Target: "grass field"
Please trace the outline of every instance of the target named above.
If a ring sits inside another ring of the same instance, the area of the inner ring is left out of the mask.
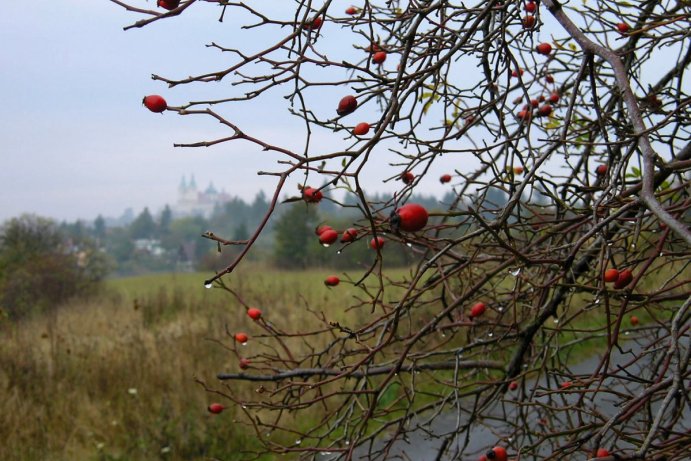
[[[211,397],[194,379],[213,382],[216,372],[237,371],[238,357],[228,349],[235,347],[227,332],[243,330],[252,336],[258,329],[245,314],[245,308],[232,295],[217,288],[205,289],[202,282],[209,274],[186,273],[143,276],[109,280],[103,294],[92,300],[76,302],[45,316],[14,324],[0,325],[0,449],[0,460],[184,460],[209,458],[238,459],[240,449],[252,447],[252,437],[233,423],[235,408],[230,408],[219,416],[210,415],[206,409]],[[282,272],[270,269],[251,267],[229,276],[229,287],[242,294],[244,302],[262,308],[265,318],[287,327],[298,325],[317,328],[319,323],[313,315],[305,315],[305,305],[315,311],[326,312],[325,319],[339,321],[349,315],[334,308],[339,301],[357,291],[348,283],[332,289],[323,286],[324,271]]]
[[[277,328],[291,331],[328,328],[330,322],[366,323],[371,308],[345,310],[363,291],[346,282],[334,288],[324,287],[324,271],[281,271],[259,266],[245,266],[227,278],[228,288],[243,298],[218,288],[205,289],[202,282],[209,274],[164,274],[109,280],[100,296],[68,305],[47,315],[13,324],[0,324],[0,441],[0,460],[145,460],[246,459],[241,452],[256,448],[256,440],[249,427],[236,421],[242,418],[233,404],[219,416],[209,414],[205,408],[214,398],[196,380],[215,386],[217,372],[238,372],[238,359],[245,354],[250,358],[261,357],[264,331],[245,314],[246,305],[261,308],[265,319]],[[562,331],[564,341],[575,341],[577,347],[567,350],[573,361],[595,352],[602,344],[576,342],[579,333]],[[594,310],[568,326],[603,331],[606,323],[601,310]],[[253,395],[254,385],[234,384],[233,394],[240,398]],[[231,338],[236,331],[246,331],[251,338],[247,347],[238,346]],[[387,271],[387,276],[400,280],[411,277],[408,270]],[[400,288],[386,288],[386,302],[391,302],[401,293]],[[301,337],[288,344],[298,353],[307,346]],[[357,279],[363,271],[338,274],[342,280]],[[310,427],[309,417],[300,416],[299,426]],[[582,301],[578,295],[570,303],[575,310]],[[376,285],[375,277],[367,281],[370,288]],[[638,315],[645,322],[645,312]]]

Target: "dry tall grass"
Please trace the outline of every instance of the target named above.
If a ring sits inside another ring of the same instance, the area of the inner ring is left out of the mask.
[[[106,294],[98,300],[75,302],[47,316],[12,325],[0,325],[0,441],[0,460],[126,460],[236,458],[243,449],[252,448],[252,434],[234,422],[235,410],[231,405],[222,415],[212,416],[205,409],[213,397],[204,391],[194,378],[213,383],[216,371],[237,371],[237,356],[227,331],[246,330],[251,335],[260,331],[246,316],[244,308],[232,296],[217,289],[205,290],[202,285],[203,275],[154,276],[112,281]],[[231,285],[243,294],[245,301],[262,308],[266,316],[284,322],[317,322],[312,315],[305,315],[304,306],[329,310],[335,299],[345,297],[352,288],[343,286],[331,291],[322,285],[323,273],[280,273],[254,270],[233,277]],[[244,351],[250,354],[251,344]]]

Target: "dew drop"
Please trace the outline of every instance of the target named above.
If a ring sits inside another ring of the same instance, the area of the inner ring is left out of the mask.
[[[271,436],[271,432],[267,432],[266,435],[266,437],[270,437]]]
[[[442,338],[445,338],[446,336],[443,332],[441,335]]]
[[[497,311],[501,313],[501,311],[502,313],[504,309],[503,307],[499,307],[498,306]]]
[[[298,438],[295,442],[296,445],[300,445],[302,441],[299,439]]]
[[[339,250],[337,252],[338,255],[342,254],[342,252],[343,251]]]
[[[608,246],[610,247],[613,246],[613,242],[608,242],[607,245]]]
[[[663,257],[664,255],[663,251],[662,253],[661,251],[659,254],[659,257]]]
[[[242,409],[247,409],[247,406],[243,404],[242,407]]]
[[[347,439],[345,442],[345,445],[349,445],[350,443],[349,439],[348,441]]]
[[[327,456],[328,456],[332,454],[332,452],[328,451],[327,451],[323,453]]]
[[[514,269],[510,269],[509,272],[512,276],[516,277],[517,276],[521,273],[521,268],[518,268]]]
[[[631,334],[630,333],[629,331],[625,331],[624,334],[625,335],[627,336]]]
[[[241,342],[241,346],[246,346],[247,344],[247,342],[243,342],[242,344]]]
[[[596,298],[594,301],[595,304],[600,304],[601,301],[600,298]]]
[[[328,243],[322,243],[321,245],[326,248],[330,247],[331,245]]]
[[[204,285],[205,288],[208,289],[212,288],[213,284],[210,282],[206,282]]]
[[[637,248],[636,247],[636,246],[633,242],[630,247],[633,249]]]
[[[493,333],[491,332],[489,332],[488,335],[488,337],[491,337],[489,338],[493,337]]]
[[[413,245],[411,244],[413,243],[407,242],[406,245],[410,248],[412,248]]]
[[[556,318],[552,321],[556,324],[560,323],[559,322],[559,319],[557,318]]]

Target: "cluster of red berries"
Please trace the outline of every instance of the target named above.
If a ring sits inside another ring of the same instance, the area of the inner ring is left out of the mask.
[[[621,289],[625,287],[630,284],[633,279],[633,272],[629,269],[625,269],[621,271],[614,268],[610,268],[605,271],[603,278],[606,283],[614,283],[614,289]]]

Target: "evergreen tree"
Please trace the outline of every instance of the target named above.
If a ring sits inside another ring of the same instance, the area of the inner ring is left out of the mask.
[[[167,203],[162,211],[159,220],[158,226],[160,235],[166,234],[170,231],[170,227],[172,220],[172,211],[169,205]]]
[[[100,213],[94,221],[93,226],[93,234],[96,239],[103,240],[106,236],[106,227],[105,220]]]
[[[308,205],[299,202],[288,206],[290,207],[278,218],[274,228],[275,232],[274,257],[277,265],[282,267],[299,268],[304,268],[308,263],[309,256],[308,245],[314,240],[314,229],[317,223],[317,213],[314,206]]]
[[[156,234],[156,224],[152,216],[147,207],[140,213],[130,226],[130,233],[133,239],[138,239],[153,238]]]

